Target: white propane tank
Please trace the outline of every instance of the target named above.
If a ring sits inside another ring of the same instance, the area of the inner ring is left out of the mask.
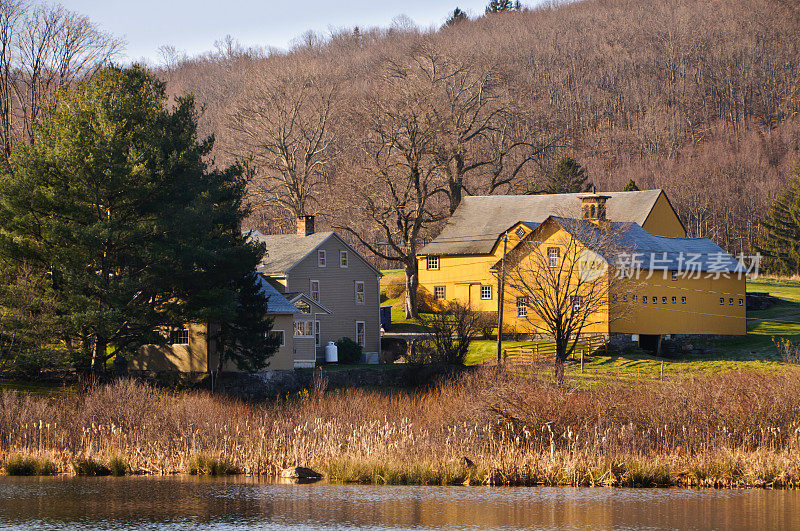
[[[338,363],[338,348],[333,341],[329,341],[325,348],[325,359],[326,363]]]

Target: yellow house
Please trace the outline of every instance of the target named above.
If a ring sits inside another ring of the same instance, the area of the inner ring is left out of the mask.
[[[497,280],[505,245],[507,256],[508,275],[529,253],[536,252],[547,260],[548,253],[565,257],[564,242],[587,238],[587,225],[597,232],[615,234],[616,256],[605,264],[609,280],[604,307],[583,333],[628,334],[645,344],[666,334],[745,334],[745,280],[743,269],[735,259],[706,238],[686,238],[685,230],[662,190],[637,192],[615,192],[604,194],[567,194],[532,196],[469,197],[465,199],[441,234],[421,251],[419,256],[420,284],[440,300],[460,300],[476,310],[496,312],[498,308]],[[518,333],[541,333],[541,328],[516,298],[520,296],[510,289],[504,298],[504,324]],[[628,256],[629,264],[616,263],[621,256]]]

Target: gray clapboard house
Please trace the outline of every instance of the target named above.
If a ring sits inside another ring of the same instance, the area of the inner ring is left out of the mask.
[[[320,307],[313,310],[313,328],[296,326],[295,338],[305,338],[313,336],[317,349],[318,360],[324,356],[324,346],[345,336],[362,345],[365,362],[376,362],[380,351],[379,308],[380,302],[379,281],[382,274],[335,232],[314,232],[314,216],[305,216],[298,219],[297,234],[265,235],[253,230],[250,237],[264,243],[267,251],[257,270],[291,301],[296,294],[302,293],[308,296]]]

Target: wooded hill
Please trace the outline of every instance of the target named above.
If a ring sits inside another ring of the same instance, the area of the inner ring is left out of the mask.
[[[731,252],[754,251],[759,222],[780,187],[784,176],[800,158],[800,13],[795,3],[772,0],[586,0],[562,5],[484,16],[437,29],[421,30],[401,18],[387,29],[348,28],[325,36],[305,34],[289,52],[243,49],[229,39],[216,51],[192,59],[173,55],[159,73],[174,95],[191,91],[205,111],[200,120],[202,134],[215,133],[217,165],[247,157],[254,176],[252,226],[266,231],[291,230],[295,213],[318,213],[322,225],[352,228],[351,241],[363,241],[390,258],[409,253],[433,236],[464,194],[517,193],[540,189],[540,178],[561,156],[570,155],[583,165],[598,190],[620,190],[632,178],[640,188],[665,188],[691,236],[708,236]]]

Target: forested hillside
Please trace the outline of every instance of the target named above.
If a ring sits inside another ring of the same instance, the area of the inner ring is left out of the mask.
[[[387,29],[350,28],[325,36],[306,34],[289,53],[242,49],[231,42],[200,58],[172,58],[160,73],[174,94],[192,91],[205,110],[200,122],[203,132],[216,134],[215,158],[218,165],[245,158],[254,177],[251,191],[255,208],[249,223],[263,230],[291,230],[294,214],[317,213],[323,226],[353,229],[348,237],[389,258],[404,258],[433,236],[464,194],[517,193],[540,189],[542,174],[566,154],[587,168],[589,179],[601,190],[620,190],[632,178],[640,188],[665,188],[692,236],[709,236],[731,252],[753,251],[759,222],[788,172],[800,158],[800,15],[794,3],[771,0],[586,0],[559,6],[484,16],[432,30],[420,30],[401,19]]]

